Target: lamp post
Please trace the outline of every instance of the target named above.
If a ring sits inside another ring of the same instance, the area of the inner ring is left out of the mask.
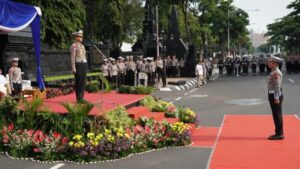
[[[162,74],[161,76],[163,84],[163,87],[166,87],[167,82],[166,81],[166,70],[165,55],[165,41],[166,37],[165,32],[162,28],[160,35],[160,40],[162,40],[162,51],[163,67]]]

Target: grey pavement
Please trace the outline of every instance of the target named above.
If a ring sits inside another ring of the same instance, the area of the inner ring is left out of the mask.
[[[225,114],[238,114],[271,115],[271,111],[267,99],[267,93],[266,89],[267,79],[267,75],[250,75],[248,76],[230,77],[224,76],[219,78],[202,88],[191,88],[187,90],[170,92],[156,91],[153,95],[164,100],[172,102],[176,105],[189,107],[200,116],[200,126],[214,126],[219,127]],[[160,150],[139,155],[134,155],[128,158],[112,162],[88,165],[66,164],[58,169],[83,169],[84,168],[99,169],[105,168],[110,169],[171,169],[205,169],[211,153],[212,149],[208,148],[199,148],[188,147],[184,148]],[[283,81],[283,89],[284,95],[283,110],[284,114],[296,114],[300,117],[299,101],[300,99],[300,74],[294,75],[285,75]],[[45,168],[57,169],[52,167],[56,164],[40,164],[35,162],[20,160],[12,160],[0,154],[0,169],[47,169]]]

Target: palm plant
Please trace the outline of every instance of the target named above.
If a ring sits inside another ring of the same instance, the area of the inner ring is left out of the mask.
[[[84,132],[84,126],[88,115],[94,106],[93,104],[87,103],[80,103],[76,104],[68,103],[63,103],[62,105],[67,109],[68,113],[68,115],[67,116],[70,121],[70,123],[68,127],[71,132],[68,134],[83,134]]]
[[[43,100],[39,98],[34,99],[31,101],[26,100],[28,99],[22,98],[22,104],[21,104],[23,108],[22,107],[23,112],[18,116],[17,123],[21,128],[28,129],[33,129],[36,127],[38,127],[35,120],[39,111],[41,111],[41,107],[43,104]]]

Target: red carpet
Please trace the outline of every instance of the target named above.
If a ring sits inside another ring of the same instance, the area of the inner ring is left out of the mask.
[[[192,133],[192,146],[195,147],[205,147],[212,148],[216,140],[219,129],[220,128],[214,127],[202,127],[200,128],[196,128]]]
[[[127,94],[120,94],[113,91],[114,92],[106,93],[85,93],[84,98],[88,101],[95,104],[95,107],[91,110],[90,114],[93,115],[100,115],[104,112],[110,111],[111,110],[115,108],[119,105],[125,106],[136,103],[140,100],[145,97],[145,95]],[[65,113],[67,112],[65,108],[61,105],[61,103],[68,102],[74,103],[76,102],[76,98],[75,93],[69,95],[56,97],[57,98],[46,99],[44,102],[45,106],[49,108],[53,111],[59,113]]]
[[[209,165],[210,169],[300,169],[300,124],[298,119],[294,116],[284,116],[284,124],[285,140],[275,141],[267,140],[267,137],[271,134],[273,134],[274,128],[272,117],[268,115],[263,116],[247,115],[229,115],[224,117],[224,124],[219,138],[211,157]]]

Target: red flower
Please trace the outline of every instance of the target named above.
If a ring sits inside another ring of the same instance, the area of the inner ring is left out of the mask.
[[[5,126],[4,125],[2,129],[2,133],[4,136],[7,132],[7,127]]]
[[[45,138],[45,136],[42,131],[38,130],[36,130],[36,132],[34,134],[34,141],[36,141],[38,143],[42,142]]]
[[[8,131],[11,132],[14,128],[14,124],[11,122],[8,127]]]
[[[167,112],[173,113],[176,109],[176,107],[174,106],[170,106],[167,108]]]
[[[53,136],[54,136],[56,140],[57,138],[57,140],[61,138],[61,134],[55,131],[54,133],[53,131]]]
[[[32,136],[34,132],[35,131],[31,129],[27,131],[27,134],[29,137],[33,137]]]
[[[143,128],[139,125],[138,125],[134,127],[134,134],[137,134],[143,130]]]
[[[68,139],[67,137],[63,137],[62,142],[63,145],[67,144],[69,140]]]
[[[41,152],[40,148],[34,148],[33,151],[36,152]]]
[[[9,141],[8,135],[6,134],[4,134],[3,137],[3,143],[8,143]]]
[[[145,130],[148,135],[150,133],[150,129],[149,126],[145,126]]]

